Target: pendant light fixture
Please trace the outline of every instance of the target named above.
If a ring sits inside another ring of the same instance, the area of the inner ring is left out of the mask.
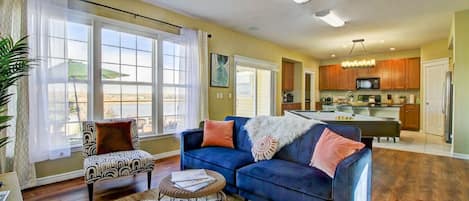
[[[377,64],[376,63],[375,59],[374,59],[362,58],[364,59],[346,60],[341,63],[341,66],[344,68],[370,68],[375,66]],[[363,50],[363,57],[366,57],[368,54],[364,44],[365,39],[357,39],[352,41],[353,43],[353,45],[350,51],[348,56],[351,57],[352,54],[356,44],[359,42]]]

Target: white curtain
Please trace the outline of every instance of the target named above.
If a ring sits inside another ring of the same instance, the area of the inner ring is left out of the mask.
[[[187,111],[187,115],[185,116],[186,128],[197,128],[201,120],[209,119],[208,118],[208,50],[207,33],[202,31],[183,28],[181,31],[181,35],[178,37],[185,48],[186,54],[186,60],[185,64],[187,69],[186,84],[187,82],[186,95],[185,110]]]
[[[61,64],[54,63],[50,62],[50,58],[56,53],[66,55],[66,43],[60,41],[60,36],[66,37],[66,15],[67,1],[55,0],[29,0],[27,5],[28,21],[28,31],[31,57],[38,60],[38,64],[31,70],[29,78],[29,113],[30,117],[29,128],[29,154],[31,162],[36,162],[70,156],[70,144],[66,135],[66,122],[69,116],[68,97],[67,91],[68,85],[68,69],[67,60],[63,59]],[[63,29],[49,27],[50,23],[63,24]],[[49,37],[51,34],[59,37],[54,39]],[[52,52],[50,47],[54,47]]]

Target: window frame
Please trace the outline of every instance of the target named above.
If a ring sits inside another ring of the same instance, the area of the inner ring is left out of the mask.
[[[254,93],[254,99],[253,103],[254,107],[254,112],[255,116],[258,115],[257,100],[258,92],[257,94],[258,88],[257,90],[258,82],[258,77],[257,79],[258,70],[266,70],[270,71],[270,75],[271,79],[270,84],[272,86],[276,86],[277,82],[278,65],[267,61],[236,55],[235,54],[233,63],[234,71],[234,93],[233,110],[236,116],[237,106],[237,67],[248,68],[252,68],[254,71],[255,82],[254,83],[254,90],[256,90],[251,93]],[[276,109],[276,99],[277,95],[276,87],[270,87],[271,100],[270,113],[271,115],[275,115],[277,110]]]
[[[155,139],[164,138],[177,134],[174,132],[163,132],[163,124],[164,120],[163,109],[163,87],[168,85],[163,83],[163,41],[168,41],[174,43],[178,42],[170,39],[175,35],[156,30],[101,17],[72,12],[71,17],[65,20],[65,24],[70,22],[89,26],[88,35],[88,54],[87,52],[88,81],[79,80],[75,82],[78,84],[84,83],[88,85],[87,92],[87,121],[104,119],[104,101],[103,84],[125,84],[143,86],[152,86],[152,132],[146,133],[139,133],[140,138],[145,139]],[[102,67],[102,42],[101,35],[103,29],[110,29],[115,31],[127,33],[145,37],[152,39],[152,81],[150,85],[148,82],[139,82],[103,81],[101,77]],[[82,143],[73,143],[70,141],[73,151],[77,151],[82,145]],[[175,84],[175,87],[189,87],[188,82],[183,85]],[[67,36],[65,31],[65,40],[68,40]],[[48,39],[52,37],[56,37],[48,35]],[[67,59],[67,53],[65,53],[65,59]],[[53,57],[48,55],[48,59]],[[64,48],[67,48],[66,43]]]

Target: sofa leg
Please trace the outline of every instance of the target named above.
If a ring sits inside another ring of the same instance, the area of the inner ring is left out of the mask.
[[[153,171],[149,171],[148,173],[147,171],[147,188],[150,189],[151,187],[152,172]]]
[[[93,201],[93,183],[89,183],[91,184],[87,184],[88,190],[89,201]]]

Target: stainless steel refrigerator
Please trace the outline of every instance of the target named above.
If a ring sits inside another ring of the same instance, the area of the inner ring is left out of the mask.
[[[451,143],[453,135],[452,130],[453,120],[452,122],[453,112],[453,85],[452,81],[453,75],[452,77],[452,72],[448,71],[446,74],[446,76],[444,84],[444,92],[443,103],[443,107],[442,111],[445,118],[444,127],[444,136],[447,143]]]

